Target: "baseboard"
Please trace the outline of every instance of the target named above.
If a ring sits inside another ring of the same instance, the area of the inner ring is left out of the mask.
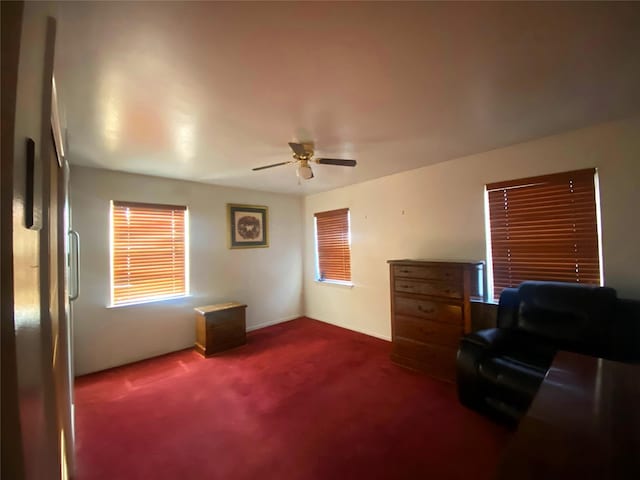
[[[155,353],[143,358],[138,358],[95,370],[91,370],[73,375],[76,378],[95,373],[102,372],[109,370],[159,357],[186,350],[193,350],[195,344],[189,343],[188,345],[167,352],[159,353]],[[246,331],[248,332],[293,320],[301,317],[310,318],[301,313],[294,315],[266,322],[251,326],[247,326]],[[391,338],[376,333],[349,327],[335,323],[323,320],[313,319],[318,321],[373,337],[390,342]]]
[[[265,322],[257,324],[258,325],[247,326],[246,331],[248,332],[256,330],[277,324],[282,323],[299,318],[305,316],[301,314],[295,314],[297,315],[290,316],[283,318]]]
[[[376,338],[387,341],[391,342],[391,337],[383,335],[362,329],[358,329],[340,324],[324,320],[317,319],[310,317],[306,317],[325,323],[342,328]]]

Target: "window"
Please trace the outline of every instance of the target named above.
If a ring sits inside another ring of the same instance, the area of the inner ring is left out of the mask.
[[[186,235],[187,209],[183,206],[162,205],[112,201],[112,305],[122,305],[187,295],[186,260],[187,254]]]
[[[507,287],[516,287],[524,280],[538,280],[601,284],[600,258],[595,181],[596,169],[589,169],[490,184],[486,185],[489,217],[488,234],[488,252],[491,258],[494,300],[498,299],[503,289]]]
[[[342,283],[351,283],[350,250],[350,233],[349,208],[315,213],[317,260],[318,281],[330,281]]]

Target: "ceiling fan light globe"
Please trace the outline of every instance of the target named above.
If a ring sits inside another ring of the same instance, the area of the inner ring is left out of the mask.
[[[306,180],[313,178],[313,173],[310,166],[306,165],[307,166],[299,166],[298,169],[298,175],[302,178]]]

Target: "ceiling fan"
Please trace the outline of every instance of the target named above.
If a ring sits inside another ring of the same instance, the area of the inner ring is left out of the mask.
[[[257,171],[278,166],[290,164],[297,164],[297,173],[298,177],[307,180],[312,179],[314,175],[309,163],[314,162],[318,164],[341,166],[355,167],[357,163],[355,160],[341,159],[317,158],[312,160],[314,153],[314,148],[313,143],[296,143],[290,142],[288,143],[293,152],[293,156],[294,160],[253,168],[252,171]]]

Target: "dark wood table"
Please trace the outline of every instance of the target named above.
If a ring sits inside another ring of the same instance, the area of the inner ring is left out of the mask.
[[[559,351],[529,410],[522,420],[512,441],[507,447],[496,477],[501,480],[549,480],[596,479],[601,480],[640,479],[640,365],[632,365],[566,352]]]

